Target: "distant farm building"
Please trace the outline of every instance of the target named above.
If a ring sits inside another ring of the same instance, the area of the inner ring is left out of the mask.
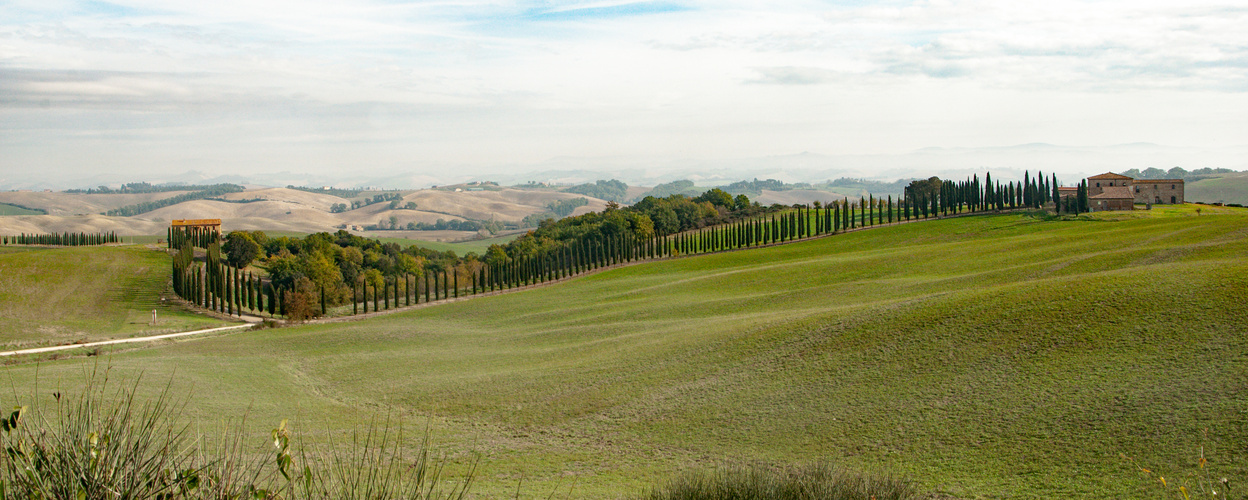
[[[1153,180],[1139,179],[1112,173],[1105,173],[1087,178],[1089,207],[1092,211],[1115,210],[1132,210],[1135,204],[1184,204],[1184,179],[1167,179]]]

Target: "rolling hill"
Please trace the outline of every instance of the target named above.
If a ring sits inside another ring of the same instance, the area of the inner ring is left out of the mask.
[[[528,216],[545,212],[549,202],[578,198],[583,196],[543,189],[518,189],[506,188],[482,191],[431,189],[405,193],[401,199],[402,203],[416,202],[417,210],[392,210],[388,202],[370,204],[338,213],[331,211],[334,204],[352,204],[351,200],[327,194],[284,188],[259,188],[223,195],[221,200],[205,199],[182,202],[131,217],[115,217],[98,215],[103,211],[131,204],[179,195],[183,192],[147,194],[81,194],[57,192],[0,192],[0,203],[8,202],[48,210],[48,215],[0,216],[0,234],[116,231],[120,235],[163,235],[171,219],[222,218],[224,230],[257,230],[288,233],[308,233],[374,225],[393,216],[402,227],[410,223],[434,223],[438,220],[494,220],[504,223],[518,223]],[[416,240],[447,241],[476,238],[476,232],[441,233],[410,231],[402,234],[380,231],[363,234],[373,237],[402,237]],[[577,208],[573,215],[605,209],[605,201],[589,198],[589,205]],[[365,190],[359,199],[375,194]]]
[[[268,430],[282,418],[294,418],[309,440],[341,439],[380,415],[407,415],[432,427],[434,444],[461,469],[479,455],[476,494],[512,497],[521,482],[525,498],[574,488],[577,498],[615,498],[630,495],[678,471],[729,462],[785,463],[825,459],[847,466],[904,475],[928,489],[958,498],[1134,498],[1160,495],[1157,475],[1192,488],[1200,471],[1234,479],[1248,476],[1248,329],[1248,209],[1181,206],[1062,219],[1013,214],[966,217],[881,228],[774,247],[656,262],[621,268],[530,291],[480,298],[354,322],[309,325],[118,351],[108,361],[114,374],[132,373],[195,392],[188,406],[205,420],[248,414],[260,450]],[[69,360],[39,366],[39,376],[72,387],[89,361]],[[35,366],[9,367],[18,394],[33,385]]]
[[[1248,172],[1241,172],[1235,174],[1231,174],[1194,181],[1186,184],[1185,195],[1188,200],[1210,203],[1234,203],[1242,205],[1248,205]]]
[[[163,199],[185,194],[185,191],[174,191],[155,193],[127,194],[94,194],[41,191],[8,191],[0,193],[0,203],[10,203],[32,208],[43,209],[48,215],[59,216],[92,215],[129,205]]]
[[[186,311],[161,298],[174,296],[166,288],[169,271],[168,256],[161,252],[135,246],[112,247],[32,248],[0,247],[0,343],[4,350],[174,332],[224,324],[194,312]],[[150,325],[152,309],[158,311],[158,324]]]

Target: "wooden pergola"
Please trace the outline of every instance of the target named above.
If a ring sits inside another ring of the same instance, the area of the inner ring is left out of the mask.
[[[177,228],[186,228],[184,229],[197,228],[215,230],[219,232],[221,224],[221,219],[176,219],[171,222],[172,227]]]

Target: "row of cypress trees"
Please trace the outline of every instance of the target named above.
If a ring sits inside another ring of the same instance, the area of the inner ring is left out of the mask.
[[[557,249],[536,257],[511,258],[504,262],[483,265],[462,275],[457,267],[419,276],[409,274],[384,278],[381,285],[361,281],[352,284],[353,314],[373,312],[422,302],[422,288],[425,303],[533,285],[569,277],[611,265],[670,256],[674,247],[670,238],[657,236],[639,239],[629,232],[622,232],[609,237],[570,241]]]
[[[977,175],[962,182],[945,180],[922,189],[907,188],[903,198],[866,196],[810,206],[796,206],[791,211],[671,235],[640,238],[628,230],[609,235],[567,240],[562,245],[535,256],[512,257],[500,262],[485,262],[462,273],[458,267],[417,275],[384,276],[379,283],[361,279],[351,284],[352,314],[374,312],[423,302],[431,302],[527,286],[569,277],[617,264],[675,256],[715,252],[780,243],[882,224],[958,214],[1043,206],[1061,198],[1056,177],[1026,175],[1020,182],[994,183],[989,173],[981,183]],[[241,314],[244,310],[273,315],[287,315],[285,296],[295,291],[278,287],[229,266],[221,258],[220,235],[214,231],[170,229],[170,243],[180,250],[174,260],[175,287],[179,295],[196,304],[228,314]],[[1081,196],[1067,197],[1056,206],[1074,206],[1074,210],[1086,211],[1086,183],[1080,187]],[[207,251],[206,262],[201,266],[194,262],[192,247],[203,244]],[[326,313],[325,291],[320,289],[320,311]]]
[[[0,242],[4,245],[41,245],[64,246],[86,246],[101,245],[121,242],[120,238],[115,232],[93,233],[67,233],[33,234],[21,234],[13,236],[0,236]]]
[[[206,248],[213,242],[221,240],[221,233],[216,229],[211,229],[203,227],[190,226],[188,227],[171,227],[167,228],[167,240],[169,249],[181,249],[186,242],[191,242],[193,247]]]
[[[674,235],[639,238],[627,231],[605,237],[569,240],[556,249],[534,257],[521,257],[484,265],[462,277],[457,269],[425,274],[423,278],[408,274],[383,279],[381,284],[362,282],[352,284],[353,301],[352,314],[368,313],[422,302],[422,287],[424,303],[533,285],[577,275],[612,265],[674,256],[715,252],[796,240],[869,225],[900,221],[899,205],[890,196],[886,200],[867,196],[857,202],[843,201],[814,208],[803,206],[770,218],[749,219]]]
[[[193,239],[184,237],[172,260],[172,278],[174,292],[184,299],[203,308],[230,315],[242,315],[245,311],[257,314],[267,311],[271,314],[286,314],[281,298],[286,291],[267,283],[250,273],[228,265],[222,257],[219,240],[206,243],[206,259],[202,264],[195,261]]]
[[[1018,182],[1008,182],[1004,185],[992,182],[990,173],[986,174],[985,181],[982,187],[974,180],[974,186],[968,191],[979,198],[969,201],[983,210],[1001,210],[1021,208],[1041,209],[1052,203],[1056,212],[1083,213],[1088,211],[1086,180],[1082,181],[1073,200],[1063,199],[1056,174],[1047,177],[1040,173],[1033,178],[1028,172],[1024,172],[1024,178]]]

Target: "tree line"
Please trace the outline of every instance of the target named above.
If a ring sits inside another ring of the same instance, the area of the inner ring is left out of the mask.
[[[67,193],[84,194],[130,194],[153,193],[176,191],[196,191],[214,188],[219,185],[168,184],[153,185],[147,182],[135,182],[123,184],[119,189],[113,189],[107,186],[102,185],[95,188],[81,189],[69,189],[65,191]]]
[[[269,238],[261,232],[233,231],[222,240],[215,232],[171,234],[171,247],[178,249],[174,259],[175,290],[189,301],[230,315],[245,311],[303,319],[328,314],[335,308],[342,314],[359,314],[539,284],[629,262],[740,249],[787,242],[885,224],[961,214],[1042,207],[1061,199],[1056,177],[1025,175],[1022,181],[1001,183],[975,176],[959,182],[934,178],[912,181],[901,198],[868,196],[822,204],[766,207],[715,188],[693,198],[678,194],[663,198],[649,197],[628,208],[611,203],[605,210],[557,220],[548,218],[536,229],[504,245],[492,245],[483,255],[440,252],[411,245],[406,248],[342,232],[313,234],[303,238]],[[194,245],[205,249],[203,261],[195,256]],[[255,261],[263,273],[246,270]],[[1074,196],[1075,211],[1086,211],[1077,200]]]
[[[103,215],[114,216],[132,216],[137,215],[180,203],[196,200],[221,196],[228,193],[243,192],[244,186],[232,184],[218,184],[207,186],[196,186],[202,189],[163,199],[129,205],[106,211]]]
[[[120,238],[115,232],[97,233],[67,233],[31,234],[21,234],[13,236],[0,236],[0,242],[4,245],[38,245],[61,246],[88,246],[101,245],[120,242]]]

